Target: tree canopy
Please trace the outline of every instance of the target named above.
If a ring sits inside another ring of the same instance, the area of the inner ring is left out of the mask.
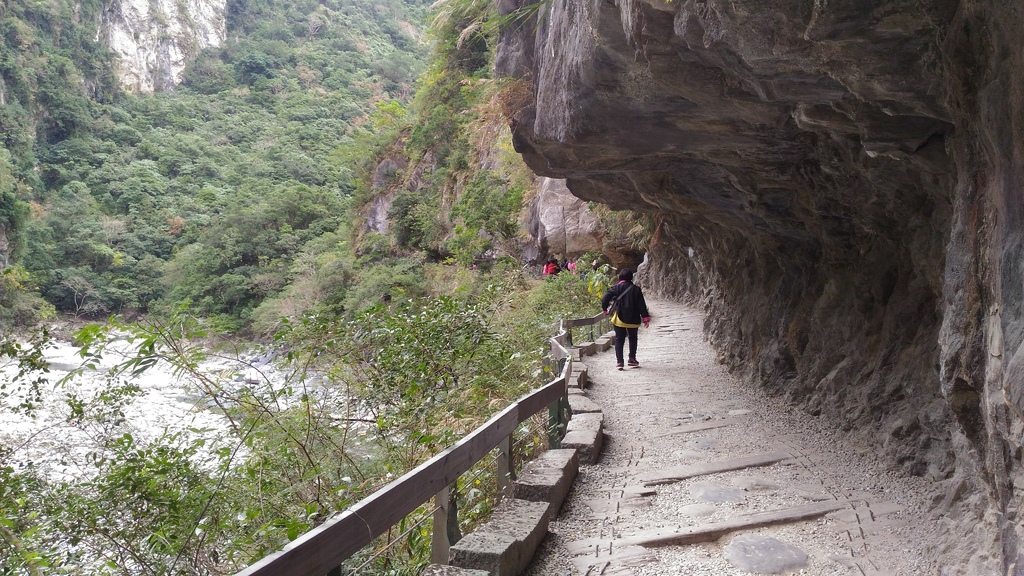
[[[228,42],[204,52],[186,68],[183,84],[172,91],[143,96],[123,93],[114,76],[114,56],[95,40],[100,4],[56,0],[48,3],[16,3],[3,11],[0,51],[0,86],[7,102],[0,110],[0,222],[10,243],[11,263],[27,274],[29,284],[59,310],[86,317],[193,306],[203,315],[222,316],[242,326],[263,300],[278,293],[302,275],[295,263],[308,243],[341,228],[354,185],[351,158],[361,138],[375,129],[368,117],[383,103],[409,101],[428,50],[422,33],[429,2],[423,0],[231,1],[227,3]]]

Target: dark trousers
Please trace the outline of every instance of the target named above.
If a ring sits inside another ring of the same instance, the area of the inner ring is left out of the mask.
[[[628,337],[629,345],[629,360],[636,360],[636,354],[638,335],[638,328],[629,328],[614,326],[615,336],[615,351],[618,364],[623,364],[623,356],[624,342]]]

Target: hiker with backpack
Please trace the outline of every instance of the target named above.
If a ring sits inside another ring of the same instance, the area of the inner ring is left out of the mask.
[[[615,333],[615,350],[618,370],[624,370],[623,355],[624,343],[628,338],[629,346],[628,366],[639,368],[639,363],[636,358],[636,353],[639,327],[642,323],[645,327],[649,327],[650,315],[643,295],[639,286],[633,284],[633,270],[624,267],[618,274],[618,283],[609,288],[604,295],[601,302],[601,307],[606,315],[611,315],[611,319]]]

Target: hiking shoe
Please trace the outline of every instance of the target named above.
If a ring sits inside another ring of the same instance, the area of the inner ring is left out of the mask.
[[[637,367],[637,369],[640,365],[639,362],[635,359],[629,359],[627,364],[631,367]]]
[[[617,370],[621,371],[625,368],[624,367],[623,363],[620,362],[616,364],[616,366]]]

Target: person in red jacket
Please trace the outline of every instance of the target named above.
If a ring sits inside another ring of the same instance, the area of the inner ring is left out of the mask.
[[[545,277],[552,276],[558,274],[559,270],[558,261],[554,258],[550,258],[546,263],[543,268],[543,276]]]
[[[617,302],[612,318],[615,334],[615,350],[618,370],[623,370],[624,366],[623,357],[624,342],[628,339],[629,344],[628,366],[633,367],[639,367],[639,363],[636,357],[638,334],[638,329],[642,322],[645,327],[649,327],[650,315],[642,292],[639,286],[633,284],[633,270],[625,268],[619,272],[618,283],[609,288],[604,295],[601,302],[602,309],[605,314],[609,314],[609,307],[613,301]]]

